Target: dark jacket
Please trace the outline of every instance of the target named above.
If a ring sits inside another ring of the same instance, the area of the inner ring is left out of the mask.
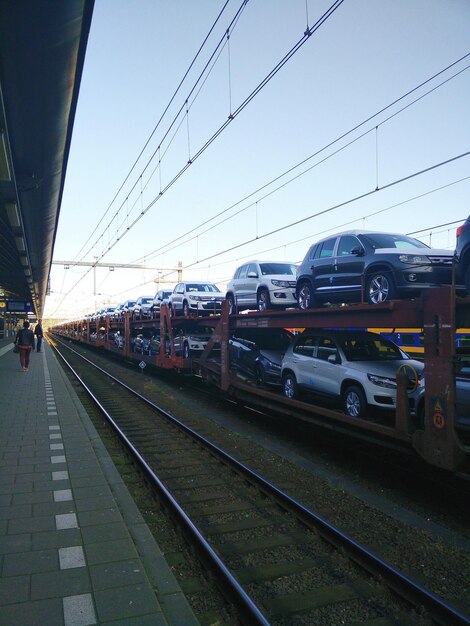
[[[15,343],[19,346],[29,346],[34,347],[34,334],[32,330],[23,328],[18,331],[15,339]]]
[[[39,324],[38,323],[35,327],[34,334],[38,337],[43,337],[43,333],[42,326]]]

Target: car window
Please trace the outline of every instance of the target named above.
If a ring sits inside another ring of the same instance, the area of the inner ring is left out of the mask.
[[[189,284],[189,282],[186,286],[186,291],[189,292],[211,292],[211,293],[220,291],[217,286],[211,283],[199,283]]]
[[[340,238],[340,240],[337,252],[338,257],[350,255],[352,250],[359,247],[362,247],[359,240],[355,236],[349,235],[345,235]]]
[[[310,249],[308,255],[308,259],[313,259],[315,256],[316,251],[318,247],[316,243],[315,246],[314,244]]]
[[[284,263],[260,263],[260,270],[262,275],[289,275],[296,276],[296,267],[294,264]]]
[[[258,275],[258,269],[256,264],[251,263],[251,264],[248,265],[247,273],[247,277],[249,273],[252,272]]]
[[[292,337],[289,332],[277,331],[265,333],[259,333],[255,341],[259,348],[265,350],[285,350],[289,347]]]
[[[337,238],[332,238],[321,243],[318,247],[315,254],[315,258],[325,258],[332,257],[335,244]]]
[[[184,292],[184,284],[182,283],[178,285],[175,291],[179,294],[183,294]]]
[[[374,249],[389,248],[394,248],[402,250],[426,249],[430,248],[427,245],[420,241],[411,237],[404,235],[400,235],[384,233],[370,233],[363,236],[370,244]]]
[[[248,265],[244,265],[240,267],[239,272],[237,278],[243,279],[241,278],[246,278],[248,267]]]
[[[327,361],[329,356],[333,355],[337,355],[337,349],[334,341],[330,338],[324,337],[318,338],[316,357],[321,360]]]
[[[401,360],[409,358],[396,345],[384,338],[378,335],[361,335],[352,333],[340,339],[340,344],[345,354],[346,358],[350,361],[376,361]]]
[[[315,344],[315,337],[310,336],[306,336],[299,339],[294,347],[293,352],[304,356],[313,357]]]

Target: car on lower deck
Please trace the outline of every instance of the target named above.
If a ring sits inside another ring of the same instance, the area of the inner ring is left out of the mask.
[[[458,357],[456,366],[455,383],[455,419],[457,424],[470,428],[470,352],[468,348],[465,348],[461,351],[457,350]],[[412,394],[414,411],[417,425],[422,427],[424,423],[425,407],[425,384],[426,378],[424,370],[416,391]],[[446,412],[445,406],[442,411]]]
[[[230,367],[253,380],[258,384],[281,384],[281,365],[283,357],[291,342],[294,335],[286,329],[252,329],[237,329],[229,340],[228,346]]]
[[[411,359],[394,343],[377,334],[359,330],[306,330],[295,338],[286,353],[282,362],[282,380],[284,395],[292,399],[298,398],[302,391],[307,391],[316,396],[340,405],[349,417],[365,417],[370,407],[384,409],[396,409],[397,372],[402,365],[410,379],[410,394],[412,385],[417,385],[424,366],[421,362]]]
[[[246,263],[237,268],[232,279],[228,283],[226,293],[230,314],[247,309],[253,309],[261,311],[277,307],[287,308],[297,306],[296,291],[296,267],[294,263],[287,262],[254,260]]]
[[[174,345],[176,354],[187,358],[200,356],[206,347],[212,335],[213,330],[210,327],[186,326],[179,331],[174,333]],[[218,344],[213,348],[220,351],[220,345]]]
[[[310,247],[297,273],[296,291],[299,307],[303,309],[313,308],[326,302],[353,302],[363,300],[371,304],[376,304],[400,297],[412,297],[420,294],[423,290],[442,285],[452,285],[452,267],[454,254],[450,250],[430,248],[420,241],[406,235],[357,230],[344,232],[321,240]],[[459,291],[463,289],[463,285],[457,285]]]

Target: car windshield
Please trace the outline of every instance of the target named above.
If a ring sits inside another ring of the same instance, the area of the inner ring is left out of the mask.
[[[164,299],[169,298],[169,297],[172,293],[172,291],[164,291],[163,293],[162,291],[161,298]]]
[[[186,284],[186,292],[220,292],[216,285],[211,283],[196,283],[192,284]]]
[[[153,302],[153,298],[151,297],[144,297],[146,298],[142,298],[142,304],[148,304]]]
[[[429,247],[421,241],[405,235],[387,234],[374,233],[372,234],[362,235],[374,249],[391,248],[395,248],[401,250],[428,249]]]
[[[409,358],[396,345],[384,338],[379,336],[353,334],[345,336],[338,341],[348,361],[379,361],[402,360]]]
[[[260,263],[260,269],[262,275],[289,275],[296,276],[296,267],[294,264],[284,263]]]

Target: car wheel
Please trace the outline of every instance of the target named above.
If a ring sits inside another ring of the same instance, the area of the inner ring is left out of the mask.
[[[361,387],[354,385],[350,385],[343,391],[343,410],[348,416],[356,418],[365,417],[367,413],[367,404],[365,395]]]
[[[388,302],[396,297],[396,292],[392,278],[388,272],[378,272],[368,276],[366,284],[366,299],[371,304],[377,304],[383,302]]]
[[[262,312],[268,310],[270,307],[270,298],[269,291],[266,289],[262,289],[258,292],[257,297],[257,305],[258,311]]]
[[[183,303],[183,316],[188,317],[189,315],[189,306],[187,302],[185,300]]]
[[[287,372],[283,377],[283,390],[285,397],[290,399],[294,399],[298,397],[298,387],[295,375],[291,372]]]
[[[300,309],[305,310],[314,307],[314,298],[312,285],[308,282],[303,282],[299,285],[298,292],[298,304]]]
[[[255,367],[255,372],[254,370],[256,384],[259,385],[264,385],[265,383],[265,375],[263,367],[259,364],[258,363]]]
[[[228,302],[228,309],[229,315],[231,315],[235,313],[235,302],[234,297],[232,294],[228,294],[230,295],[227,295],[226,299]]]
[[[189,346],[185,341],[183,348],[183,358],[186,359],[190,358],[190,351]]]

